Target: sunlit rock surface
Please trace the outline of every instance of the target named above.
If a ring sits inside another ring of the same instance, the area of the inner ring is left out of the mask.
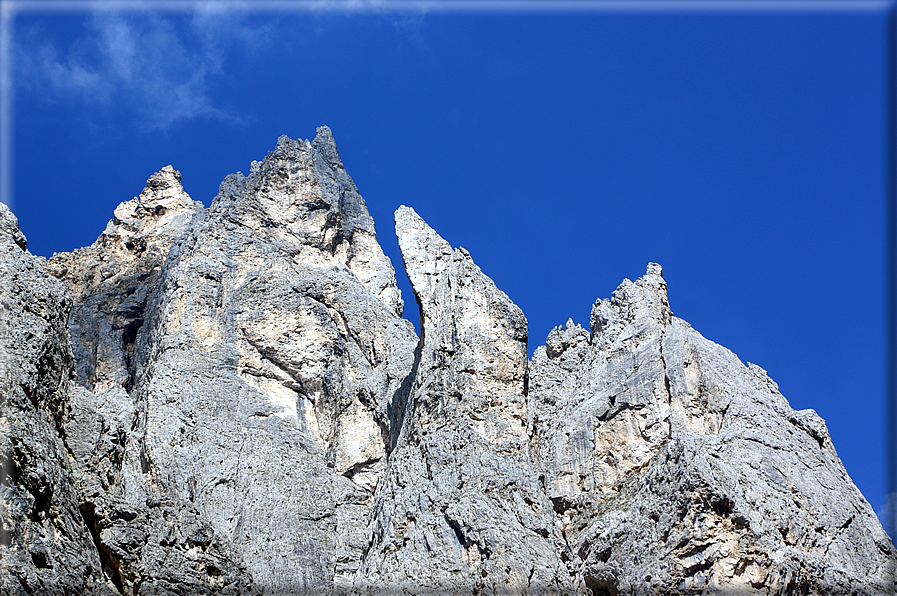
[[[67,336],[66,319],[71,302],[62,284],[44,273],[41,258],[27,254],[25,237],[19,230],[17,220],[5,205],[0,204],[0,594],[31,594],[114,593],[114,586],[106,584],[97,548],[78,507],[79,497],[70,471],[60,428],[65,411],[73,360]]]
[[[625,279],[609,300],[598,300],[591,311],[591,333],[571,323],[554,330],[532,358],[529,401],[533,414],[533,437],[547,475],[547,489],[567,541],[576,556],[573,566],[592,594],[695,593],[856,594],[893,594],[895,551],[868,502],[853,485],[835,451],[824,422],[812,410],[794,411],[761,367],[742,364],[733,353],[705,338],[671,313],[660,265],[649,264],[646,275],[634,282]]]
[[[71,333],[80,342],[79,376],[86,392],[79,395],[80,413],[72,423],[73,436],[93,432],[115,457],[79,451],[102,480],[102,489],[118,495],[138,512],[157,502],[198,517],[238,556],[259,588],[277,594],[329,588],[338,574],[354,574],[364,541],[359,532],[365,526],[372,492],[385,465],[392,429],[393,401],[411,367],[416,337],[410,323],[397,317],[403,306],[392,266],[376,242],[372,219],[338,157],[329,129],[322,128],[313,142],[282,138],[263,162],[253,162],[249,175],[229,175],[208,211],[188,199],[180,187],[177,173],[168,167],[152,177],[140,198],[121,205],[103,236],[91,248],[52,258],[50,265],[78,297]],[[110,274],[96,272],[97,251]]]
[[[185,194],[171,165],[151,176],[140,196],[121,204],[94,245],[44,261],[28,254],[13,215],[0,208],[0,290],[2,487],[0,549],[3,594],[519,594],[893,594],[896,553],[874,513],[846,474],[822,420],[812,410],[794,411],[765,372],[705,338],[672,314],[660,265],[649,264],[645,275],[594,304],[588,330],[571,322],[553,330],[528,362],[526,317],[461,248],[455,249],[408,206],[396,211],[396,234],[421,315],[421,338],[401,315],[403,301],[363,200],[342,165],[330,130],[322,126],[312,142],[281,137],[266,158],[225,179],[208,210]]]
[[[374,538],[355,586],[361,593],[572,593],[574,579],[562,560],[565,547],[532,457],[526,424],[527,328],[523,312],[476,266],[465,249],[454,250],[411,209],[403,206],[396,213],[396,228],[404,263],[420,305],[422,342],[404,422],[394,453],[376,494],[370,535]]]

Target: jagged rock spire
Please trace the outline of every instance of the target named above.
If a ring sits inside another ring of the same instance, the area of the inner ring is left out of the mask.
[[[124,592],[267,594],[615,594],[893,594],[897,551],[839,461],[825,424],[812,410],[794,411],[762,368],[746,364],[672,315],[660,265],[593,304],[589,330],[571,321],[553,330],[528,363],[526,318],[462,248],[454,249],[407,206],[396,211],[396,233],[421,314],[421,339],[403,318],[394,271],[376,241],[372,219],[340,160],[330,129],[322,127],[313,141],[280,138],[268,157],[225,179],[209,210],[187,197],[170,165],[152,176],[140,196],[119,206],[106,230],[91,247],[55,256],[45,265],[74,295],[73,306],[60,284],[44,275],[7,209],[0,204],[0,443],[3,468],[0,591],[19,594]]]
[[[465,249],[454,250],[410,208],[402,206],[396,211],[396,229],[405,266],[421,309],[422,342],[402,432],[375,498],[371,534],[373,539],[356,580],[355,590],[365,594],[399,593],[569,593],[574,586],[562,560],[565,546],[552,521],[551,505],[541,489],[538,468],[532,464],[526,426],[526,320],[519,308],[477,267]]]
[[[551,332],[545,347],[537,348],[532,361],[529,399],[534,433],[550,494],[574,556],[570,563],[591,593],[638,595],[646,592],[753,593],[757,589],[777,593],[891,594],[897,553],[868,504],[850,480],[834,450],[823,421],[811,410],[793,411],[761,367],[742,364],[733,353],[705,338],[670,312],[661,266],[649,263],[646,274],[634,282],[625,279],[609,300],[598,300],[592,310],[590,334],[574,324]]]
[[[228,175],[208,211],[189,200],[181,189],[178,172],[168,166],[151,177],[140,197],[119,206],[110,225],[93,247],[53,258],[51,265],[78,295],[72,330],[78,344],[78,367],[85,391],[77,395],[72,434],[98,433],[94,442],[110,446],[99,458],[80,441],[74,448],[84,467],[101,468],[109,479],[87,496],[89,500],[119,499],[136,509],[138,522],[171,515],[211,532],[240,556],[248,570],[232,564],[221,577],[231,582],[242,573],[265,591],[278,594],[329,589],[337,576],[354,573],[361,548],[353,528],[364,525],[365,505],[385,466],[400,388],[411,367],[416,336],[410,323],[397,317],[403,307],[393,268],[376,241],[373,220],[340,160],[330,130],[322,127],[313,142],[282,137],[264,160],[252,163],[249,175]],[[145,551],[122,563],[124,582],[151,582]],[[97,507],[98,515],[114,515],[115,508]],[[115,553],[116,542],[103,543]],[[150,262],[146,254],[162,255]]]

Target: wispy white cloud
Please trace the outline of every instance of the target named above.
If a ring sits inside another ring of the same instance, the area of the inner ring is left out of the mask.
[[[239,123],[240,117],[215,101],[210,92],[210,82],[224,71],[227,52],[234,45],[245,51],[265,46],[273,39],[273,28],[246,26],[239,10],[206,9],[198,5],[187,26],[177,27],[173,19],[151,12],[125,14],[107,11],[94,13],[86,22],[84,34],[65,48],[53,41],[39,40],[39,32],[21,36],[16,48],[16,81],[50,102],[80,101],[91,107],[125,108],[142,128],[167,130],[176,123],[198,118],[210,118]]]
[[[112,88],[108,81],[97,72],[69,59],[61,58],[56,48],[49,44],[45,44],[34,49],[31,55],[19,61],[20,68],[26,72],[40,72],[51,87],[64,93],[93,100],[102,104],[106,104],[111,100]],[[28,81],[32,87],[39,88],[41,82],[35,81]]]
[[[197,118],[210,118],[239,123],[242,119],[210,94],[211,83],[226,72],[228,52],[236,50],[252,54],[270,46],[277,34],[276,14],[300,13],[316,15],[361,13],[381,15],[392,20],[393,27],[422,44],[421,27],[427,15],[438,13],[560,13],[600,12],[829,11],[878,10],[890,0],[444,0],[438,2],[413,0],[172,0],[136,2],[81,0],[32,0],[28,2],[4,3],[15,7],[12,13],[75,12],[94,9],[82,36],[66,48],[35,35],[20,36],[16,49],[16,83],[36,91],[44,100],[62,102],[77,100],[92,106],[126,106],[143,127],[167,130],[176,123]],[[175,27],[172,14],[187,15],[188,26]]]

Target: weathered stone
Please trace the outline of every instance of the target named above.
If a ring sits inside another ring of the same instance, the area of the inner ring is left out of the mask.
[[[135,420],[134,404],[123,390],[109,390],[98,396],[79,386],[72,390],[71,411],[64,425],[66,442],[73,459],[73,473],[80,495],[83,514],[93,532],[107,575],[123,594],[176,594],[186,596],[197,594],[222,594],[246,596],[256,594],[249,573],[231,551],[230,544],[222,542],[209,522],[193,504],[182,500],[152,496],[137,505],[127,503],[124,498],[121,467],[129,431]]]
[[[420,306],[422,342],[402,429],[388,468],[375,495],[371,544],[355,584],[361,593],[532,594],[567,593],[573,589],[573,580],[562,560],[565,547],[554,523],[551,504],[545,495],[538,470],[530,456],[525,397],[527,369],[527,321],[518,307],[475,265],[465,249],[454,250],[410,208],[400,207],[396,214],[396,229],[406,268]]]
[[[396,234],[421,313],[421,340],[404,319],[393,267],[377,243],[372,218],[340,160],[330,130],[322,127],[313,142],[282,138],[264,160],[224,180],[209,210],[187,197],[170,165],[151,177],[139,198],[123,203],[93,246],[43,261],[25,253],[26,242],[12,215],[0,205],[0,331],[2,475],[0,589],[5,594],[349,594],[789,594],[894,594],[895,549],[837,457],[824,423],[812,410],[793,411],[765,372],[706,339],[671,313],[660,265],[593,305],[589,331],[572,322],[553,330],[528,363],[526,318],[475,264],[465,249],[452,247],[408,207],[396,211]],[[42,272],[42,266],[62,280],[75,300]]]
[[[98,393],[121,387],[130,389],[134,384],[132,363],[137,335],[143,323],[145,309],[149,294],[156,290],[162,266],[174,241],[183,235],[195,214],[205,211],[201,203],[190,199],[180,184],[180,173],[169,165],[147,179],[147,184],[140,196],[120,204],[104,231],[92,245],[69,253],[57,253],[46,263],[46,270],[66,284],[75,304],[69,323],[79,382],[83,386]]]
[[[193,516],[223,541],[265,592],[280,594],[328,589],[338,575],[352,576],[367,539],[358,533],[365,527],[371,497],[392,443],[395,397],[411,367],[416,337],[410,323],[398,318],[403,306],[394,270],[377,243],[372,219],[341,163],[329,129],[321,128],[313,142],[282,139],[263,162],[253,162],[249,176],[229,175],[208,211],[184,195],[175,172],[168,168],[151,178],[140,199],[120,205],[112,223],[94,246],[71,255],[55,255],[51,264],[79,298],[71,332],[80,338],[79,376],[84,386],[81,415],[72,421],[73,434],[99,436],[107,451],[94,450],[85,465],[100,481],[92,499],[114,492],[127,506],[153,519],[154,503],[169,503],[166,520]],[[164,569],[147,564],[148,547],[143,547],[141,573],[154,572],[157,584]],[[96,250],[115,276],[95,274]],[[88,457],[89,443],[73,449]]]
[[[811,410],[793,411],[764,371],[755,365],[743,365],[733,353],[707,340],[670,312],[660,266],[651,263],[645,276],[633,283],[626,279],[610,300],[599,300],[592,309],[591,334],[571,324],[550,333],[547,345],[536,350],[532,363],[529,403],[535,412],[533,426],[540,456],[567,541],[577,555],[572,565],[593,594],[693,593],[890,594],[894,589],[895,550],[872,510],[848,476],[833,447],[823,421]]]
[[[41,258],[28,254],[15,216],[0,202],[0,594],[93,594],[114,593],[114,588],[106,583],[98,553],[78,506],[78,498],[60,432],[62,416],[67,407],[67,393],[71,382],[72,355],[68,340],[66,317],[71,304],[62,284],[44,273]]]
[[[44,267],[62,280],[76,299],[69,321],[79,385],[71,388],[68,408],[60,421],[71,458],[72,473],[79,490],[81,512],[94,536],[107,578],[126,594],[192,594],[215,593],[251,594],[250,578],[219,541],[210,539],[199,544],[172,538],[172,523],[187,520],[211,536],[212,530],[188,502],[150,500],[135,508],[124,501],[121,460],[138,412],[129,391],[134,383],[134,357],[137,335],[142,326],[147,299],[156,289],[161,269],[172,243],[185,232],[195,213],[203,211],[202,204],[191,200],[180,186],[180,174],[169,166],[150,177],[141,196],[118,206],[105,231],[92,246],[70,253],[57,253]]]

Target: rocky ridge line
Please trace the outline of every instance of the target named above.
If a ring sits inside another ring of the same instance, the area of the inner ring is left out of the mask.
[[[0,393],[0,571],[0,593],[13,595],[32,594],[115,593],[114,587],[106,583],[97,549],[79,510],[79,495],[72,477],[62,437],[61,421],[67,407],[66,401],[73,361],[65,320],[72,303],[61,282],[43,273],[42,259],[29,254],[25,237],[20,231],[15,217],[6,206],[0,203]]]
[[[370,545],[355,584],[358,593],[572,593],[573,579],[562,561],[563,541],[552,520],[551,506],[542,489],[538,467],[532,460],[526,425],[527,323],[522,311],[475,265],[465,249],[454,250],[410,208],[402,206],[396,211],[396,228],[404,262],[421,310],[420,353],[398,443],[375,495]]]
[[[331,588],[335,576],[353,574],[356,568],[372,489],[385,466],[395,413],[393,403],[411,366],[416,338],[411,324],[395,315],[403,307],[393,268],[377,243],[372,220],[357,190],[342,166],[329,129],[321,128],[313,142],[282,138],[263,161],[252,163],[249,175],[228,175],[208,210],[190,200],[180,187],[179,174],[168,168],[152,176],[140,198],[121,205],[109,227],[90,250],[54,256],[50,263],[80,296],[71,320],[82,367],[83,388],[72,397],[76,412],[71,434],[85,438],[75,451],[85,458],[85,469],[101,471],[102,484],[87,499],[93,504],[112,494],[134,512],[162,510],[167,520],[188,519],[204,528],[209,540],[221,541],[246,568],[234,568],[238,576],[252,579],[267,594],[301,593]],[[105,267],[120,273],[115,277],[96,276],[94,249],[103,250]],[[99,457],[89,449],[93,442],[110,447]],[[175,206],[190,218],[174,219]],[[124,324],[115,322],[122,311],[130,317]]]
[[[762,368],[741,363],[733,353],[707,340],[671,312],[660,265],[649,264],[646,275],[634,282],[625,279],[610,300],[597,300],[591,312],[591,333],[571,323],[550,333],[546,345],[536,350],[531,365],[530,401],[534,410],[534,435],[549,481],[549,491],[585,585],[595,593],[637,594],[647,592],[737,593],[884,594],[894,590],[895,550],[869,504],[854,486],[835,451],[824,423],[813,410],[794,411]]]
[[[20,567],[1,584],[13,594],[32,594],[60,584],[63,593],[186,594],[593,594],[892,594],[897,551],[839,461],[823,421],[811,410],[793,411],[764,371],[704,338],[672,313],[659,264],[594,305],[588,330],[572,323],[552,331],[528,362],[526,318],[462,248],[454,249],[407,206],[396,211],[396,233],[421,314],[421,338],[400,315],[403,304],[392,267],[376,240],[373,221],[343,165],[329,129],[321,127],[312,142],[281,137],[265,159],[226,179],[208,210],[187,196],[170,165],[151,177],[140,197],[120,205],[106,230],[91,247],[56,255],[42,266],[65,282],[74,304],[29,254],[11,213],[0,218],[4,257],[0,326],[9,381],[3,388],[4,461],[1,560]],[[16,342],[26,328],[31,335],[25,351]],[[64,329],[67,310],[72,352]]]

